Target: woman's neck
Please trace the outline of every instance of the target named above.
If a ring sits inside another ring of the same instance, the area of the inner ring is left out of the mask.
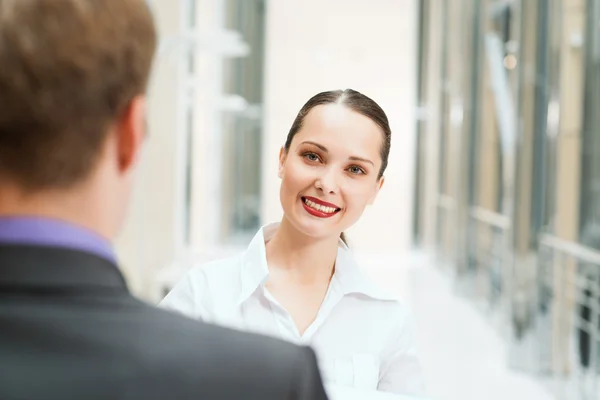
[[[337,255],[338,241],[337,237],[318,239],[307,236],[298,231],[284,216],[281,223],[273,237],[266,245],[267,262],[271,273],[283,273],[298,283],[309,285],[315,283],[329,282],[332,276]]]

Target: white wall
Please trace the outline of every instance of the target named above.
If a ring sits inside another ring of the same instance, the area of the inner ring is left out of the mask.
[[[352,246],[359,251],[401,251],[410,247],[415,151],[414,122],[417,6],[415,0],[271,0],[267,6],[266,51],[265,124],[263,174],[263,221],[268,222],[280,219],[279,182],[277,175],[278,152],[297,112],[312,95],[324,90],[353,88],[375,99],[388,114],[393,132],[391,154],[384,187],[376,203],[348,233]]]
[[[149,299],[151,286],[156,273],[173,259],[175,248],[175,215],[177,164],[177,84],[178,80],[176,60],[157,55],[149,88],[148,105],[148,114],[149,136],[146,142],[128,217],[123,230],[116,242],[116,248],[121,268],[133,293]],[[180,1],[153,1],[152,6],[161,37],[168,37],[179,33]]]

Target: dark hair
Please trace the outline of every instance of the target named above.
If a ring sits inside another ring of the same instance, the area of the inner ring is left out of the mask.
[[[335,104],[343,105],[351,110],[360,114],[368,118],[380,127],[383,137],[383,141],[380,152],[382,162],[381,167],[378,173],[377,180],[381,179],[388,164],[389,154],[391,146],[391,131],[388,119],[382,108],[372,99],[357,91],[349,89],[339,90],[322,92],[314,96],[306,102],[297,115],[287,136],[284,148],[286,152],[289,150],[294,137],[300,131],[305,118],[313,108],[320,105]],[[347,244],[346,239],[343,232],[340,237]]]
[[[34,1],[7,0],[0,3],[0,179],[8,178],[27,191],[71,186],[87,177],[95,165],[110,126],[125,110],[133,98],[145,92],[157,41],[153,17],[145,0],[112,0],[92,1],[86,0]]]

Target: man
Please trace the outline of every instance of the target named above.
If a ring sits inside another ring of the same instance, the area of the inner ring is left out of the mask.
[[[132,177],[145,134],[145,90],[156,44],[155,28],[144,0],[0,0],[0,399],[326,399],[313,351],[283,342],[206,325],[144,304],[130,296],[109,244],[123,221],[132,183]]]

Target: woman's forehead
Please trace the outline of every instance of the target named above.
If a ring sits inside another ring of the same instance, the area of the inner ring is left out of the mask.
[[[345,148],[363,153],[375,153],[379,154],[383,141],[383,133],[377,124],[367,117],[348,108],[342,105],[336,104],[329,104],[315,107],[308,113],[303,122],[302,127],[294,139],[297,145],[305,141],[311,141],[331,146],[335,144],[335,147]]]

